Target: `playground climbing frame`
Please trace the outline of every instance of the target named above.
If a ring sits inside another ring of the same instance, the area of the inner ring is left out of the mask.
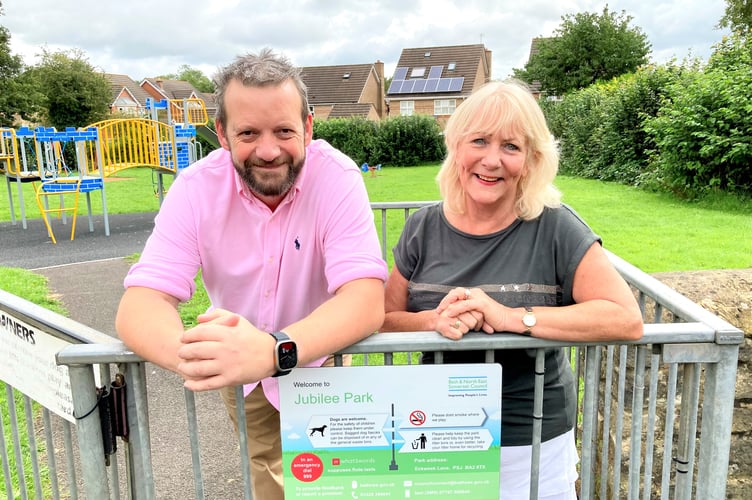
[[[196,137],[196,126],[204,126],[209,122],[203,100],[196,99],[149,101],[147,106],[152,118],[133,118],[104,120],[81,129],[69,128],[62,132],[51,128],[22,129],[0,128],[0,171],[6,178],[12,224],[16,223],[11,183],[16,182],[23,227],[27,227],[21,182],[36,182],[34,190],[39,208],[52,241],[56,242],[49,218],[51,214],[60,216],[64,222],[66,213],[72,213],[71,240],[74,236],[79,193],[86,194],[90,232],[94,232],[90,193],[99,190],[101,194],[105,234],[110,235],[104,179],[129,168],[148,167],[158,172],[160,203],[163,195],[161,174],[166,173],[176,175],[197,160]],[[58,206],[50,209],[50,199],[56,195]],[[65,197],[73,198],[73,206],[65,208]],[[67,165],[66,158],[75,158],[75,165]],[[74,148],[74,154],[63,154],[66,148]]]

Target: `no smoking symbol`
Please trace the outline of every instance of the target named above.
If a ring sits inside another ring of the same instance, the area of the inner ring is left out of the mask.
[[[409,420],[412,425],[419,426],[424,424],[426,420],[426,416],[425,413],[419,410],[411,412]]]

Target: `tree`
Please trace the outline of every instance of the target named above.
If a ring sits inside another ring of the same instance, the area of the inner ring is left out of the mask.
[[[683,195],[692,196],[718,190],[739,194],[745,197],[752,195],[752,138],[750,132],[752,128],[752,97],[749,91],[752,86],[752,51],[746,42],[746,37],[737,32],[717,44],[704,70],[687,74],[667,87],[667,95],[657,116],[645,122],[645,130],[654,139],[656,154],[654,163],[660,175],[661,186]]]
[[[724,15],[719,22],[719,28],[729,27],[733,32],[748,33],[752,30],[752,1],[748,0],[726,0],[726,7]]]
[[[193,87],[202,92],[210,93],[214,92],[214,85],[212,81],[198,69],[193,68],[185,64],[180,66],[177,74],[172,74],[164,75],[158,78],[185,81],[190,82]]]
[[[708,60],[706,71],[733,71],[739,68],[743,68],[752,69],[752,43],[747,36],[739,32],[735,32],[727,36],[713,46],[713,52]]]
[[[41,62],[31,70],[35,82],[43,97],[43,106],[46,124],[61,129],[68,127],[82,127],[105,118],[109,113],[109,106],[112,100],[112,93],[109,83],[103,73],[97,72],[88,61],[82,51],[78,49],[54,52],[43,49]]]
[[[581,13],[563,16],[561,25],[554,33],[554,37],[537,39],[537,51],[534,51],[524,69],[514,69],[514,76],[528,83],[539,82],[542,91],[550,95],[562,95],[569,91],[583,88],[598,81],[603,81],[634,71],[639,67],[647,63],[651,47],[646,35],[639,27],[629,27],[632,18],[623,11],[620,15],[610,12],[607,5],[601,13]]]
[[[10,34],[6,27],[0,26],[0,126],[11,126],[14,120],[14,116],[21,113],[22,103],[19,86],[17,80],[22,73],[23,65],[21,57],[12,55],[10,49]]]
[[[7,28],[0,26],[0,126],[12,126],[17,115],[28,119],[36,110],[35,99],[37,95],[24,74],[24,65],[20,56],[11,54],[10,44],[11,34]],[[2,4],[0,1],[0,15],[3,15]]]

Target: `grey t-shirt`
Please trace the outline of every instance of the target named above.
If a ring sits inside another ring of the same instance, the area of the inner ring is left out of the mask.
[[[560,208],[547,208],[537,219],[530,221],[517,220],[505,229],[492,234],[479,236],[467,234],[451,226],[444,216],[441,203],[419,209],[409,217],[394,251],[395,265],[408,282],[408,312],[417,312],[435,308],[448,291],[456,287],[482,288],[493,299],[509,307],[536,306],[563,306],[573,304],[572,289],[575,270],[591,245],[600,239],[572,209],[563,204]],[[503,446],[530,445],[532,437],[535,349],[495,351],[495,362],[502,364],[502,429],[501,440]],[[576,391],[571,368],[563,349],[546,349],[546,358],[542,440],[546,441],[573,428],[575,415]],[[486,353],[475,351],[444,352],[444,363],[483,363]],[[422,363],[433,363],[433,353],[424,353]]]

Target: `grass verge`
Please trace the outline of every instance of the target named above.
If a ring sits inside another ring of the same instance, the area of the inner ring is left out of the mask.
[[[3,388],[0,392],[0,408],[2,412],[3,433],[6,438],[6,452],[9,460],[11,495],[6,490],[5,481],[0,481],[0,498],[21,498],[21,486],[24,485],[29,498],[35,498],[38,493],[41,498],[50,498],[51,489],[50,472],[41,458],[46,456],[46,446],[42,435],[39,431],[42,407],[36,403],[32,403],[33,424],[36,431],[36,452],[39,457],[41,492],[35,490],[31,458],[34,453],[31,449],[24,407],[23,394],[14,389],[9,397],[6,383],[2,383]],[[49,297],[46,279],[40,275],[24,270],[14,268],[0,267],[0,288],[12,294],[23,297],[32,302],[60,314],[67,313],[58,303]],[[23,474],[23,484],[18,473],[18,464],[10,438],[14,426],[18,433]],[[11,422],[9,411],[11,402],[15,410],[16,418],[15,422]]]

